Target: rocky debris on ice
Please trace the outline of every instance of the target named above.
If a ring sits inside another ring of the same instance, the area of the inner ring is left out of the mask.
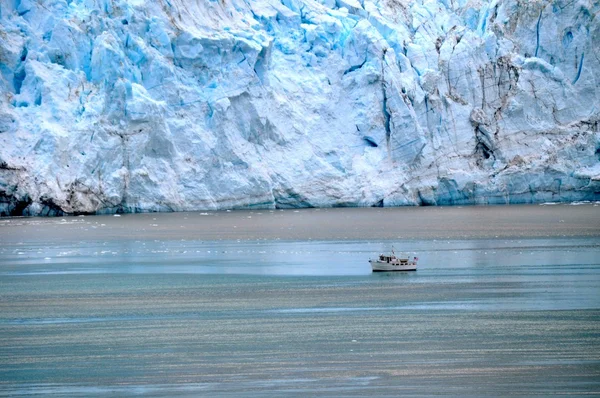
[[[375,206],[552,202],[600,199],[600,93],[598,80],[600,75],[600,5],[597,1],[361,0],[163,0],[148,2],[137,0],[16,0],[0,2],[0,214],[44,215],[241,208],[250,207]]]

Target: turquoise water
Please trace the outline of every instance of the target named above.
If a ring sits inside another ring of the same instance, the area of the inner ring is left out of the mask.
[[[140,240],[132,239],[51,243],[32,241],[0,244],[0,395],[113,396],[141,394],[148,396],[206,396],[355,395],[448,394],[460,396],[600,393],[600,242],[593,238],[441,240],[391,241],[309,241],[261,240],[248,241]],[[367,260],[394,245],[396,250],[419,256],[418,272],[372,274]]]

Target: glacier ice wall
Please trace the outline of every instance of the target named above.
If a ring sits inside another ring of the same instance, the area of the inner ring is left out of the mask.
[[[600,199],[600,2],[589,0],[526,1],[522,0],[320,0],[0,0],[0,214],[43,215],[261,207],[354,206],[514,203]]]

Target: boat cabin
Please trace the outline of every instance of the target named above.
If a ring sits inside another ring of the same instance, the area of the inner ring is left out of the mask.
[[[407,265],[408,263],[408,259],[400,259],[392,255],[392,256],[381,255],[379,256],[379,260],[380,262],[391,263],[397,263],[401,265]]]

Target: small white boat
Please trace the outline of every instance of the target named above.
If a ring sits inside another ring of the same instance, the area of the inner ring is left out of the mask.
[[[416,271],[418,258],[416,257],[396,257],[392,248],[392,254],[390,255],[380,254],[377,259],[370,259],[369,261],[372,267],[373,272],[401,271]]]

